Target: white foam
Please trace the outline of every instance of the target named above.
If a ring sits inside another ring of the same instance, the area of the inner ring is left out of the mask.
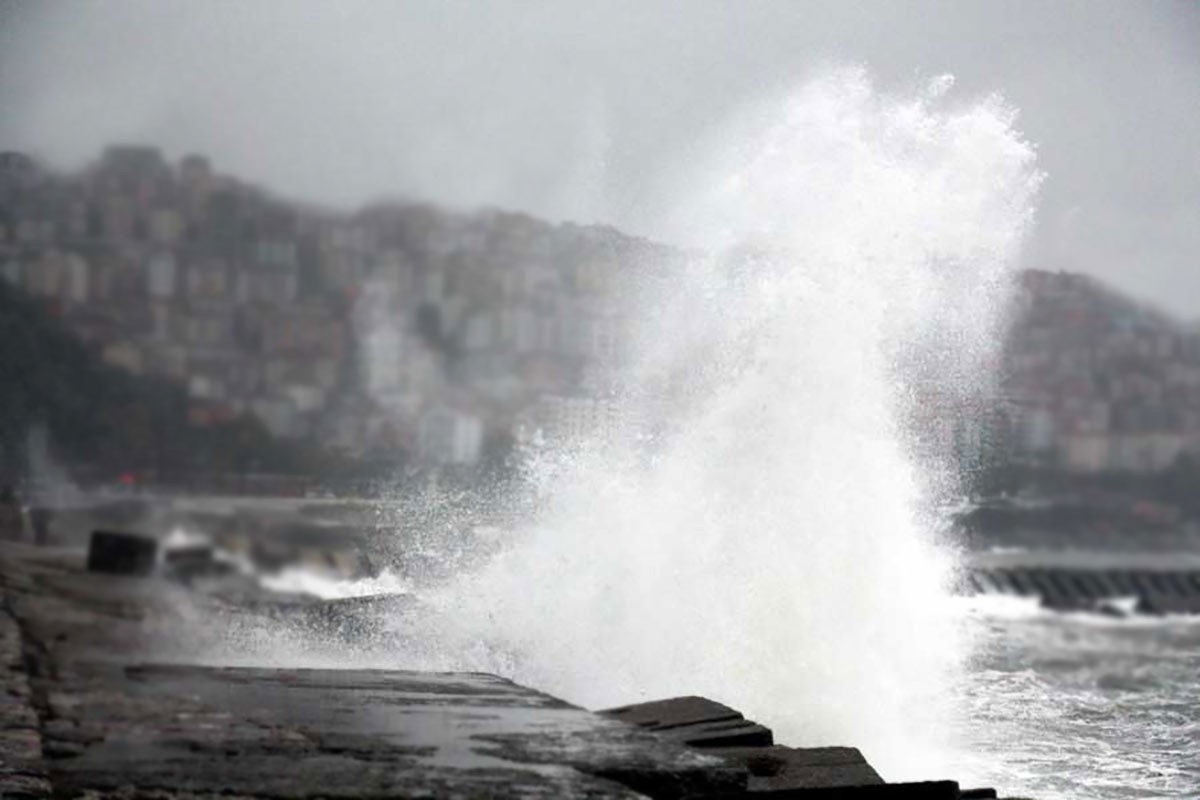
[[[984,593],[959,597],[953,601],[962,617],[986,621],[1019,621],[1024,620],[1050,622],[1063,626],[1131,629],[1136,628],[1177,628],[1200,627],[1200,614],[1151,614],[1138,611],[1139,598],[1135,596],[1108,598],[1097,602],[1095,610],[1058,610],[1045,607],[1039,597]]]
[[[977,594],[958,598],[956,602],[963,614],[998,619],[1027,619],[1047,616],[1056,613],[1045,608],[1038,596],[1023,596],[1000,594]]]
[[[402,594],[408,591],[407,585],[392,572],[385,570],[375,577],[358,579],[348,579],[329,573],[306,567],[288,567],[277,573],[260,575],[258,579],[262,586],[271,591],[286,593],[304,594],[328,600],[367,596],[381,594]]]

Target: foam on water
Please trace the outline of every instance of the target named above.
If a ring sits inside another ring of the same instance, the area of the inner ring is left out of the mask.
[[[618,435],[543,454],[537,470],[544,502],[503,554],[428,598],[447,612],[428,634],[437,651],[416,666],[497,671],[592,708],[692,692],[712,696],[766,723],[788,744],[855,744],[891,779],[926,777],[940,765],[954,710],[948,706],[968,644],[946,593],[954,559],[931,542],[933,493],[944,488],[938,459],[917,461],[915,438],[929,433],[914,414],[929,397],[970,398],[984,385],[1011,271],[1028,225],[1038,181],[1032,150],[1013,129],[1013,112],[996,98],[955,105],[945,96],[952,82],[944,78],[906,96],[880,93],[861,70],[833,72],[729,125],[691,172],[671,228],[711,254],[629,289],[638,299],[623,402],[629,427]]]
[[[257,576],[260,583],[266,589],[287,594],[304,594],[328,600],[361,597],[384,594],[404,594],[410,590],[408,584],[388,569],[373,577],[353,580],[305,567],[288,567],[278,573]]]
[[[964,751],[953,775],[970,774],[977,783],[1002,787],[1007,794],[1061,800],[1085,797],[1108,800],[1136,797],[1195,797],[1200,780],[1200,760],[1195,745],[1200,728],[1196,710],[1200,695],[1195,677],[1200,658],[1200,617],[1134,617],[1116,619],[1090,614],[1032,610],[1022,615],[991,601],[970,604],[978,618],[975,665],[959,690],[963,712],[975,723],[963,730]]]

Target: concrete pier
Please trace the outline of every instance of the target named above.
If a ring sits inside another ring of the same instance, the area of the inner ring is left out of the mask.
[[[205,628],[196,617],[228,613],[227,600],[208,596],[162,572],[146,576],[88,572],[84,553],[0,542],[0,681],[0,796],[7,799],[168,800],[465,797],[776,797],[915,798],[929,800],[995,797],[994,793],[962,792],[954,781],[887,785],[854,748],[792,749],[775,744],[770,729],[706,698],[682,698],[594,713],[497,676],[471,673],[424,673],[395,670],[234,667],[205,662]]]

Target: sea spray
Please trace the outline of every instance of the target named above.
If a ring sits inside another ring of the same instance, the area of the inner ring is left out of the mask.
[[[656,272],[627,296],[639,297],[622,395],[624,428],[545,456],[540,511],[522,526],[507,549],[483,568],[460,576],[427,599],[442,610],[422,666],[498,671],[591,708],[696,692],[721,700],[772,727],[781,742],[860,745],[888,778],[927,777],[942,761],[953,712],[948,699],[968,646],[945,600],[954,560],[931,542],[930,493],[946,487],[913,453],[926,398],[977,396],[994,353],[1007,285],[1028,225],[1039,179],[1032,150],[1013,129],[1013,113],[996,98],[954,107],[944,78],[909,96],[883,95],[860,70],[832,72],[778,102],[753,110],[718,136],[710,157],[697,160],[671,224],[683,240],[702,244],[709,255]]]

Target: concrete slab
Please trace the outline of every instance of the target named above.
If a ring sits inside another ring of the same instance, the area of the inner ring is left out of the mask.
[[[284,670],[150,665],[87,670],[48,701],[53,718],[70,720],[69,726],[51,725],[46,735],[51,745],[63,744],[62,756],[48,765],[57,791],[167,786],[189,792],[231,791],[285,798],[430,796],[635,797],[639,789],[653,796],[679,796],[682,792],[745,785],[735,770],[713,770],[717,762],[492,675],[358,670]]]
[[[2,641],[22,654],[17,672],[29,685],[24,711],[13,712],[17,728],[33,739],[2,746],[29,756],[27,770],[0,779],[42,782],[57,797],[87,796],[91,800],[197,798],[596,797],[671,797],[746,789],[746,770],[492,675],[350,669],[300,670],[143,663],[159,650],[164,631],[177,641],[201,613],[223,607],[164,579],[87,573],[82,555],[0,543],[0,580],[10,623]],[[19,796],[2,784],[4,797]]]

